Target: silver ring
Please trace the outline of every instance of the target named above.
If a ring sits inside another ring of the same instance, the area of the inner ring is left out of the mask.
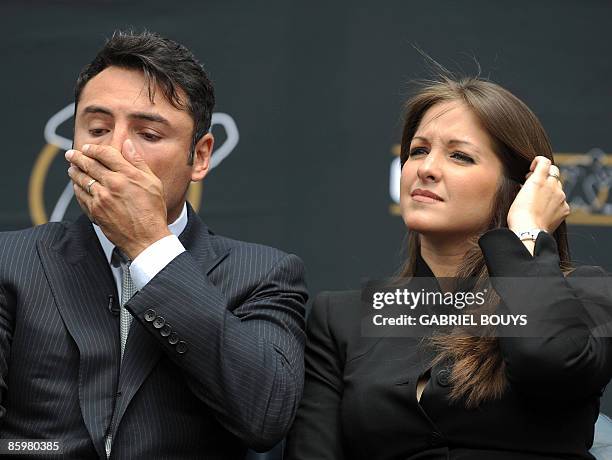
[[[561,182],[561,178],[560,175],[556,174],[548,173],[548,177],[553,177],[559,181],[560,182]]]
[[[92,187],[94,183],[99,182],[96,179],[92,179],[87,183],[86,188],[87,193],[91,195],[91,187]]]

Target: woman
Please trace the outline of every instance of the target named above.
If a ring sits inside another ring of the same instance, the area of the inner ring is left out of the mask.
[[[601,392],[612,376],[612,347],[610,339],[592,335],[584,315],[585,301],[570,282],[573,277],[601,277],[603,271],[592,266],[569,270],[569,254],[564,220],[569,212],[548,138],[538,120],[525,104],[500,86],[473,78],[456,81],[444,77],[439,82],[426,85],[408,104],[401,146],[401,214],[410,232],[408,261],[402,275],[406,277],[419,276],[525,277],[530,289],[517,301],[515,291],[499,286],[500,305],[511,312],[522,309],[552,320],[541,337],[469,337],[451,332],[428,339],[371,338],[362,336],[359,292],[323,293],[315,300],[309,320],[304,396],[287,443],[288,459],[588,459]]]

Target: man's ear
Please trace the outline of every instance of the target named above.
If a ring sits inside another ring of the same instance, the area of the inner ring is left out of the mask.
[[[201,181],[207,174],[209,170],[211,156],[214,144],[214,136],[210,133],[206,133],[195,145],[193,162],[191,176],[191,181],[196,182]]]

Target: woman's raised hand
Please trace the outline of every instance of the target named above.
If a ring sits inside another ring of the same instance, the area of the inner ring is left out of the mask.
[[[543,156],[536,156],[530,166],[530,172],[526,175],[527,179],[512,204],[507,217],[508,227],[514,231],[523,231],[538,228],[550,233],[554,232],[561,223],[570,213],[570,208],[566,200],[566,196],[563,190],[558,167],[551,164],[550,160]]]

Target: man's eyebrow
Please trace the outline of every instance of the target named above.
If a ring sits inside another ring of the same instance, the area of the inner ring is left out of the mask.
[[[143,120],[165,124],[170,126],[170,122],[165,118],[158,114],[146,112],[135,112],[128,115],[128,117],[132,119]],[[113,117],[115,115],[108,109],[101,106],[91,105],[93,106],[88,106],[83,109],[83,112],[87,114],[100,114]]]
[[[93,105],[84,108],[83,111],[86,114],[101,114],[109,116],[113,116],[112,112],[104,107]]]
[[[160,123],[167,125],[170,125],[170,122],[165,118],[158,114],[145,112],[137,112],[135,113],[131,113],[128,117],[132,119],[136,119],[143,120]]]

